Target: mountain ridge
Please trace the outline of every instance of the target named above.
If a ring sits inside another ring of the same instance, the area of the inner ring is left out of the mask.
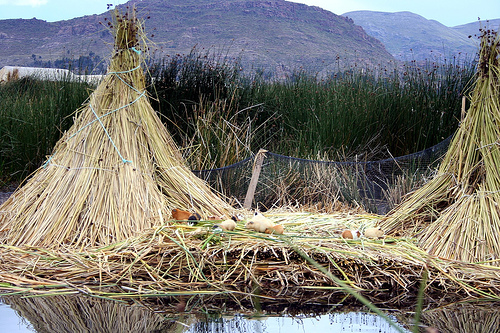
[[[282,0],[207,0],[203,1],[155,0],[145,1],[133,0],[117,7],[122,10],[135,5],[139,14],[150,18],[146,21],[146,28],[156,46],[155,52],[163,54],[187,54],[196,46],[201,49],[225,48],[231,58],[241,58],[244,65],[273,69],[281,68],[312,68],[319,70],[356,64],[373,65],[393,60],[381,42],[370,36],[359,26],[354,25],[349,19],[316,7]],[[62,21],[50,22],[38,20],[0,20],[0,48],[7,51],[0,56],[0,65],[24,65],[30,63],[32,57],[39,59],[54,59],[64,56],[93,53],[106,58],[111,54],[111,42],[111,35],[103,25],[104,19],[110,17],[110,12]],[[30,27],[38,31],[32,33]]]
[[[405,11],[392,13],[372,11],[354,11],[341,14],[352,19],[354,23],[362,26],[367,33],[381,41],[389,52],[398,60],[416,60],[452,58],[452,57],[475,58],[479,45],[477,38],[471,38],[480,34],[479,25],[486,25],[486,21],[469,23],[455,27],[448,27],[435,20],[429,20],[417,14]],[[498,27],[500,19],[488,20],[489,24]]]
[[[281,0],[132,0],[116,7],[123,11],[128,7],[136,6],[139,17],[150,17],[146,21],[146,29],[151,40],[152,53],[158,56],[170,54],[188,54],[194,47],[198,50],[218,52],[233,59],[240,59],[245,68],[261,68],[276,72],[282,71],[289,72],[299,68],[312,69],[316,71],[334,71],[356,66],[372,66],[383,65],[396,60],[419,60],[455,56],[459,54],[469,57],[474,57],[478,47],[477,39],[471,38],[480,23],[474,22],[454,27],[447,27],[434,20],[429,20],[410,12],[389,13],[385,12],[357,11],[338,15],[318,7]],[[88,15],[63,21],[49,22],[36,19],[22,19],[0,20],[0,48],[5,51],[0,54],[0,67],[7,65],[21,66],[52,63],[57,59],[83,56],[108,59],[112,52],[112,37],[104,21],[112,16],[108,11],[100,14]],[[490,21],[500,25],[500,19]]]

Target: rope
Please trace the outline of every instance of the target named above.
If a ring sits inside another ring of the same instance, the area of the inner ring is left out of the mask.
[[[141,67],[139,64],[138,66],[129,70],[124,71],[120,71],[108,72],[108,76],[110,74],[124,74],[132,72],[141,68]]]
[[[132,105],[135,103],[146,94],[145,90],[141,92],[123,79],[119,74],[124,74],[132,72],[141,69],[140,65],[129,70],[123,71],[116,71],[107,73],[114,75],[122,82],[131,89],[139,94],[133,101],[114,110],[108,112],[99,117],[93,107],[91,103],[89,103],[89,107],[95,116],[97,118],[83,126],[79,129],[73,134],[66,139],[66,143],[80,132],[97,121],[98,121],[116,151],[124,164],[128,163],[132,163],[132,161],[125,159],[120,152],[103,123],[101,119]],[[61,167],[61,166],[51,163],[53,157],[55,153],[53,153],[41,167],[46,168],[49,164]],[[138,50],[134,47],[130,48],[130,49],[140,55],[143,51]]]
[[[118,149],[115,144],[108,132],[106,128],[102,122],[100,118],[95,111],[91,104],[88,105],[96,117],[104,131],[108,137],[108,138],[112,144],[119,156],[122,160],[123,163],[131,163],[132,161],[127,160],[123,157]]]
[[[104,114],[100,117],[101,119],[111,114],[127,107],[130,106],[136,102],[142,97],[145,95],[146,91],[144,91],[133,101],[126,105],[120,107],[105,114]],[[82,127],[76,132],[72,135],[65,141],[67,141],[75,136],[81,131],[87,127],[91,125],[95,122],[99,120],[97,119],[95,119]]]

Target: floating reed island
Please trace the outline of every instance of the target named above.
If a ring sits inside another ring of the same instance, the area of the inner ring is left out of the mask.
[[[115,36],[114,53],[106,76],[77,114],[73,125],[63,136],[48,159],[0,208],[0,287],[7,292],[27,292],[41,295],[76,293],[112,298],[160,297],[182,293],[239,294],[304,301],[301,297],[305,292],[346,291],[355,294],[379,293],[394,302],[414,302],[418,289],[424,285],[427,297],[444,301],[485,298],[500,300],[500,268],[493,261],[483,262],[439,255],[420,246],[422,242],[411,232],[403,237],[396,235],[396,230],[408,229],[395,212],[386,217],[350,211],[327,214],[281,211],[267,212],[265,217],[272,226],[280,225],[280,232],[258,232],[244,227],[252,215],[250,211],[236,210],[188,169],[172,139],[148,102],[142,65],[146,48],[142,21],[131,10],[123,16],[116,12],[110,26]],[[457,151],[457,143],[472,142],[454,155],[463,159],[475,155],[478,148],[488,151],[488,159],[498,149],[496,132],[487,132],[488,140],[464,134],[463,129],[449,151]],[[465,166],[452,162],[476,184],[485,179],[489,182],[492,163],[476,159]],[[236,221],[234,230],[214,229],[214,225],[236,213],[244,215],[244,221]],[[199,219],[196,225],[173,219],[172,210],[189,211]],[[376,238],[363,237],[363,233],[379,224],[387,234]],[[488,204],[475,219],[482,222],[483,215],[497,210],[494,201],[485,197]],[[470,115],[487,96],[481,95],[471,108]],[[498,95],[498,87],[478,85],[479,89],[489,89]],[[482,46],[498,49],[497,39]],[[352,239],[342,237],[342,230],[351,230]],[[482,191],[497,191],[496,187],[481,187]],[[416,213],[403,215],[412,222]],[[464,191],[466,202],[474,192]],[[491,73],[487,83],[499,77]],[[426,205],[432,213],[437,211],[434,206]],[[454,191],[441,195],[449,199]],[[474,231],[470,218],[468,231]],[[494,114],[498,116],[498,97]],[[220,221],[208,220],[213,215]],[[448,179],[456,179],[447,171]],[[437,201],[440,208],[444,199]],[[480,71],[479,82],[484,79]],[[471,122],[486,121],[482,118]]]

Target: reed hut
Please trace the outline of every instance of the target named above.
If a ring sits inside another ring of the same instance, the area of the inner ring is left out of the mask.
[[[500,146],[500,69],[499,65],[500,39],[498,34],[490,30],[484,30],[481,39],[478,68],[474,87],[470,96],[470,106],[462,121],[434,178],[409,196],[384,219],[380,225],[388,233],[393,235],[416,236],[420,246],[431,254],[440,257],[469,262],[480,262],[500,266],[500,243],[497,238],[500,233]]]
[[[47,160],[0,208],[0,241],[5,244],[50,247],[69,245],[76,247],[99,246],[126,239],[168,219],[173,208],[195,211],[203,217],[210,215],[225,215],[231,207],[190,171],[184,162],[179,151],[168,132],[151,106],[145,88],[145,75],[142,67],[147,49],[144,22],[136,17],[135,8],[122,15],[116,11],[108,25],[114,35],[114,48],[107,74],[85,104],[77,111],[73,125],[56,144],[52,154]]]

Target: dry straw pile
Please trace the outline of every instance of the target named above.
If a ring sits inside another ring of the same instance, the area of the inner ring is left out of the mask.
[[[115,11],[114,22],[108,23],[115,35],[114,53],[106,76],[83,107],[78,111],[74,124],[61,138],[47,162],[34,173],[24,186],[20,187],[0,209],[0,232],[1,242],[14,245],[26,244],[47,247],[55,247],[65,244],[77,247],[96,246],[124,240],[160,223],[162,219],[168,219],[173,208],[197,211],[203,216],[228,214],[229,206],[186,167],[173,140],[149,103],[145,88],[145,78],[141,66],[144,62],[145,38],[142,21],[136,18],[135,11],[121,15]]]
[[[435,178],[413,193],[381,223],[382,228],[392,235],[417,236],[420,247],[437,256],[468,262],[482,262],[500,267],[500,243],[498,237],[500,233],[500,171],[500,68],[499,64],[500,38],[498,34],[489,30],[484,30],[482,37],[477,76],[474,89],[470,97],[470,107],[453,139]]]

